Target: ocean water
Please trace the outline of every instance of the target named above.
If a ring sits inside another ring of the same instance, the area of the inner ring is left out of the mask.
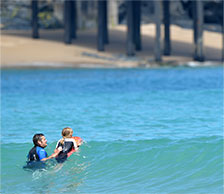
[[[219,194],[223,193],[223,67],[218,67],[183,68],[133,69],[94,69],[14,70],[1,70],[1,193],[11,194],[46,193],[159,193],[176,193]],[[22,168],[26,161],[26,156],[32,145],[32,136],[36,133],[43,132],[48,140],[47,153],[51,154],[55,147],[57,140],[61,138],[61,131],[66,126],[73,127],[75,136],[80,136],[85,141],[78,152],[74,154],[62,165],[57,164],[54,159],[47,162],[46,169],[31,171]]]

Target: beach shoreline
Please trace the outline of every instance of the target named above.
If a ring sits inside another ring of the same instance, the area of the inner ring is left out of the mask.
[[[162,56],[162,62],[157,63],[154,59],[154,51],[155,25],[151,24],[146,24],[141,28],[142,38],[142,51],[136,51],[134,57],[127,57],[126,52],[126,27],[123,25],[118,26],[109,30],[109,44],[105,46],[105,51],[101,52],[97,51],[96,30],[92,30],[78,31],[77,38],[69,45],[64,44],[63,39],[63,30],[40,30],[40,39],[31,39],[31,30],[6,30],[1,31],[1,69],[28,68],[136,68],[140,67],[145,68],[167,66],[180,66],[184,65],[189,66],[206,66],[222,64],[221,58],[222,48],[222,38],[221,33],[204,31],[204,48],[205,62],[203,63],[194,62],[193,59],[194,46],[192,41],[193,39],[193,31],[190,29],[186,29],[173,25],[171,27],[171,56]]]

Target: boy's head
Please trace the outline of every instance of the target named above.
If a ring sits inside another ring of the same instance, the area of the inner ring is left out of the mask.
[[[33,137],[33,142],[35,146],[41,146],[39,147],[45,148],[47,145],[47,141],[44,135],[45,134],[39,133],[41,134],[35,134]]]
[[[65,139],[66,138],[72,137],[73,133],[73,132],[72,128],[68,127],[67,127],[63,129],[62,131],[62,135]]]

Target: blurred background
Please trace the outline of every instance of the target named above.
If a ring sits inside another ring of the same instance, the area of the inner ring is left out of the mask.
[[[18,29],[31,29],[31,1],[27,0],[13,0],[7,1],[3,0],[1,3],[1,30]],[[42,29],[52,29],[63,28],[64,21],[63,20],[63,14],[64,0],[39,0],[39,11],[38,15],[39,21],[39,27]],[[193,1],[187,0],[172,0],[170,5],[171,23],[187,28],[192,28],[193,12]],[[97,22],[97,1],[78,0],[80,1],[76,1],[77,5],[78,23],[77,24],[78,29],[83,29],[96,28]],[[207,0],[203,1],[204,7],[204,16],[205,28],[206,30],[217,31],[221,32],[222,19],[222,15],[223,9],[221,0]],[[126,24],[127,10],[126,0],[112,0],[108,0],[108,2],[110,25]],[[141,3],[141,13],[142,17],[141,20],[142,24],[153,23],[154,5],[154,1],[147,0],[143,0]]]
[[[1,3],[1,34],[2,38],[1,42],[2,66],[17,65],[35,63],[35,64],[46,63],[53,65],[58,65],[62,63],[66,66],[80,66],[80,64],[93,64],[103,66],[125,66],[132,67],[141,66],[146,67],[159,64],[153,62],[160,62],[173,65],[178,65],[192,61],[211,61],[215,63],[223,61],[223,4],[221,0],[194,1],[186,0],[164,1],[152,1],[147,0],[139,1],[112,0],[92,1],[84,1],[42,0],[38,1],[20,0],[13,0],[7,1],[3,0]],[[32,38],[46,41],[32,42]],[[66,48],[63,43],[73,45]],[[16,53],[17,49],[21,53],[18,57]],[[11,58],[11,54],[15,54],[14,59]],[[54,51],[54,56],[50,51]],[[60,55],[60,59],[56,56]]]

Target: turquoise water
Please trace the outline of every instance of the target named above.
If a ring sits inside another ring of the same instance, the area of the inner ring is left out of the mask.
[[[172,68],[150,69],[69,69],[47,70],[2,70],[1,76],[1,191],[8,194],[45,193],[195,193],[223,193],[223,67],[208,67],[206,68]],[[48,140],[47,152],[51,155],[63,128],[67,126],[72,127],[75,135],[82,137],[85,141],[79,152],[72,155],[63,165],[58,165],[54,160],[48,161],[46,170],[26,171],[21,167],[25,164],[27,154],[32,145],[32,135],[39,132],[44,133]]]

